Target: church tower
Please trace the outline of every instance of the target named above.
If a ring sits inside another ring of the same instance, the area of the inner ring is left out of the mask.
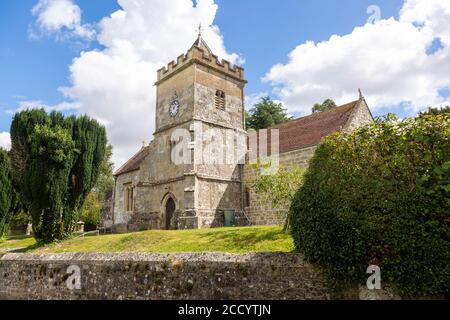
[[[148,208],[159,218],[158,228],[198,228],[224,226],[224,211],[235,211],[238,225],[243,214],[241,167],[237,162],[238,137],[245,136],[244,115],[244,88],[246,83],[243,69],[217,57],[210,49],[199,32],[198,38],[187,52],[157,72],[156,88],[157,92],[154,141],[149,145],[149,155],[140,171],[141,190],[139,199],[147,199],[142,203],[136,203],[137,207]],[[182,163],[174,161],[174,156],[183,159]]]

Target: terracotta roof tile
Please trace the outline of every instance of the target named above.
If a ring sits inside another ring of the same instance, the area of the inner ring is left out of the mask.
[[[151,147],[148,146],[144,147],[129,160],[117,170],[114,174],[116,176],[123,174],[140,169],[140,166],[142,162],[149,153],[150,152],[150,148]]]
[[[279,129],[280,153],[288,152],[292,150],[304,148],[317,145],[326,136],[343,128],[347,122],[353,110],[358,102],[358,100],[332,109],[328,111],[315,113],[314,114],[293,120],[287,122],[273,127],[270,129]],[[270,133],[267,134],[270,138]]]

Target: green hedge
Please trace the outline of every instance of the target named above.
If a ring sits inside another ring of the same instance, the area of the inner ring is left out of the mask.
[[[367,279],[366,268],[373,264],[380,266],[382,282],[389,282],[401,296],[412,296],[446,294],[450,293],[450,114],[436,116],[428,115],[401,121],[390,115],[350,134],[334,134],[326,138],[319,146],[305,176],[304,184],[297,193],[291,206],[292,230],[296,248],[304,253],[307,260],[324,265],[330,280],[365,283]]]

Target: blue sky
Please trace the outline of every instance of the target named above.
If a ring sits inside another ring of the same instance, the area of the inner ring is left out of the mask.
[[[371,0],[363,1],[309,1],[287,0],[280,1],[266,0],[220,0],[216,2],[219,6],[215,22],[220,28],[225,39],[225,44],[230,51],[242,54],[245,58],[246,75],[249,82],[246,91],[248,95],[262,91],[270,93],[270,86],[260,80],[275,63],[286,61],[288,53],[297,45],[307,40],[321,41],[327,39],[333,34],[345,34],[351,32],[355,26],[364,24],[368,16],[366,12],[367,7],[375,2]],[[0,110],[15,109],[19,100],[40,100],[49,104],[57,104],[63,98],[56,88],[69,84],[68,68],[73,58],[78,57],[81,48],[66,42],[59,42],[51,37],[45,37],[39,40],[31,40],[28,36],[28,27],[34,20],[30,10],[37,2],[36,0],[0,1],[0,37],[2,44],[0,52],[0,85],[2,89],[0,93]],[[77,0],[76,3],[83,9],[83,22],[93,23],[121,8],[115,0]],[[385,0],[376,2],[382,9],[382,15],[387,17],[398,15],[402,0]],[[0,131],[7,131],[10,123],[10,117],[1,114]],[[93,42],[90,47],[102,47]]]
[[[374,2],[373,0],[313,1],[284,0],[280,1],[266,0],[252,1],[220,0],[216,22],[220,27],[225,38],[227,49],[233,52],[242,53],[246,60],[245,67],[248,80],[247,93],[250,94],[262,91],[270,91],[270,86],[263,84],[260,80],[274,64],[287,62],[287,54],[299,44],[309,40],[317,42],[326,40],[333,34],[343,35],[351,32],[355,26],[364,25],[368,17],[366,10]],[[382,8],[382,17],[397,16],[403,2],[399,0],[375,1]]]
[[[70,43],[56,41],[51,37],[44,37],[38,40],[31,40],[28,35],[28,29],[35,19],[31,13],[31,8],[38,2],[35,0],[22,0],[18,1],[0,1],[0,40],[2,44],[0,48],[0,87],[0,131],[9,131],[11,116],[5,115],[4,111],[18,107],[18,102],[24,100],[40,100],[49,104],[55,104],[61,101],[62,97],[56,88],[69,84],[68,74],[68,68],[73,58],[79,54],[80,48]],[[85,20],[94,22],[111,13],[119,8],[116,1],[102,0],[81,0],[76,2],[82,6]],[[90,46],[96,46],[95,42]]]
[[[13,112],[21,107],[42,105],[69,113],[87,113],[104,121],[111,133],[109,138],[118,150],[117,163],[126,158],[145,137],[151,138],[153,116],[142,113],[154,113],[154,93],[138,98],[140,90],[155,90],[148,85],[153,79],[154,70],[187,49],[187,43],[194,42],[196,23],[200,20],[206,25],[205,38],[218,54],[234,61],[246,60],[244,65],[248,82],[246,94],[250,103],[265,93],[283,102],[294,115],[306,115],[312,104],[330,97],[342,104],[357,97],[357,89],[361,87],[375,115],[394,112],[403,117],[413,115],[428,105],[445,103],[450,95],[450,84],[440,72],[448,71],[449,57],[447,27],[438,23],[450,17],[449,5],[436,0],[349,0],[341,1],[327,0],[309,1],[287,0],[278,1],[260,0],[199,0],[202,4],[199,9],[191,0],[138,0],[143,3],[138,8],[128,0],[71,0],[22,0],[0,1],[0,133],[8,132]],[[124,81],[119,75],[134,68],[148,71],[148,78],[140,71],[129,77],[142,79],[147,84],[142,89],[137,86],[123,90],[123,95],[113,96],[129,83],[116,87],[104,79],[118,76],[117,83]],[[142,108],[133,110],[141,113],[143,125],[128,135],[122,133],[127,124],[119,109],[128,108],[127,98],[131,106],[142,102]],[[45,16],[53,1],[61,1],[72,9],[80,9],[80,13],[64,19],[62,15]],[[381,23],[365,24],[370,15],[366,9],[375,4],[380,10]],[[147,41],[155,46],[167,48],[164,53],[139,45]],[[131,16],[141,14],[145,22],[145,29]],[[110,15],[119,10],[128,14],[126,18]],[[92,70],[98,79],[89,79],[86,70]],[[163,35],[154,30],[179,30]],[[94,32],[92,37],[81,33],[85,30]],[[96,101],[107,106],[96,109]],[[103,25],[99,24],[102,18],[109,20]],[[32,10],[39,2],[40,6],[33,14]],[[183,29],[189,29],[186,34],[180,35]],[[61,103],[67,103],[69,107],[61,107]],[[134,97],[126,96],[132,90]]]

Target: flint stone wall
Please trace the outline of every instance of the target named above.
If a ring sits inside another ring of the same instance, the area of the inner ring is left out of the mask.
[[[259,169],[248,163],[244,166],[244,182],[245,186],[248,191],[247,195],[250,198],[245,201],[251,206],[245,207],[245,213],[251,225],[284,225],[289,208],[273,208],[271,204],[254,190],[253,184],[260,175]],[[301,168],[306,169],[317,147],[314,146],[283,153],[279,155],[279,166],[287,170],[297,168]]]
[[[0,299],[142,299],[146,300],[171,299],[329,299],[329,294],[320,271],[304,261],[300,254],[280,253],[250,253],[237,255],[221,253],[176,253],[170,254],[148,253],[77,253],[36,255],[30,254],[11,253],[3,256],[0,262]],[[69,289],[67,283],[73,278],[67,271],[70,266],[78,266],[80,270],[80,279],[81,289]]]

